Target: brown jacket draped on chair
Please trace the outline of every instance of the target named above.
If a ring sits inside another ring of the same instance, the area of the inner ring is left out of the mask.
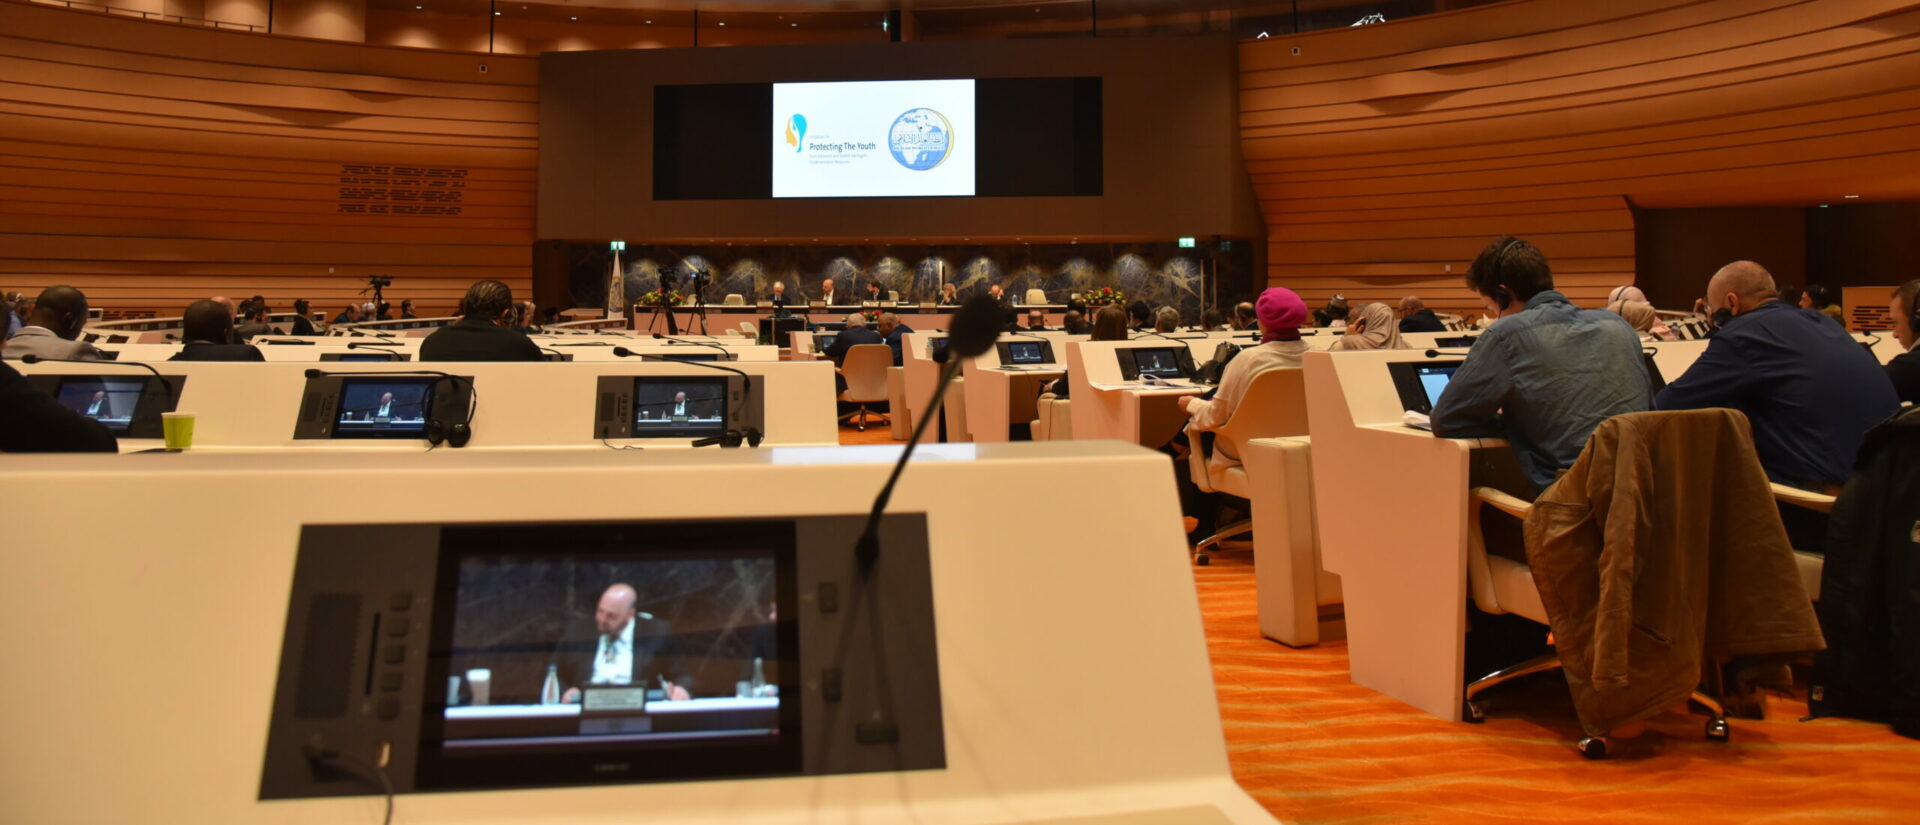
[[[1572,468],[1538,498],[1525,524],[1527,553],[1583,729],[1595,736],[1653,714],[1687,696],[1699,684],[1703,658],[1815,651],[1825,646],[1743,414],[1725,409],[1622,414],[1601,423]]]

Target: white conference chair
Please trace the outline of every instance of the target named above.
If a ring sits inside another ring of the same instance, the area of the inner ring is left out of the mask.
[[[1818,512],[1830,514],[1836,500],[1834,496],[1773,483],[1772,488],[1776,501]],[[1810,552],[1801,548],[1795,548],[1794,553],[1796,565],[1809,598],[1815,602],[1819,601],[1824,565],[1824,548],[1820,548],[1820,552]]]
[[[736,293],[730,293],[725,295],[723,301],[723,305],[737,307],[746,305],[743,295]]]
[[[857,410],[840,417],[842,421],[855,419],[857,430],[864,431],[868,416],[880,414],[870,413],[868,405],[889,401],[888,371],[892,368],[892,349],[884,344],[864,344],[848,348],[839,372],[845,379],[848,388],[839,395],[839,401],[857,405]]]
[[[890,365],[887,371],[890,433],[894,439],[904,441],[911,437],[911,423],[907,413],[905,368]]]
[[[1031,306],[1044,305],[1047,303],[1047,297],[1044,290],[1036,288],[1026,290],[1024,303]]]
[[[1071,398],[1059,398],[1051,392],[1040,395],[1036,403],[1036,416],[1031,425],[1032,439],[1036,441],[1057,440],[1072,440]]]
[[[743,321],[739,323],[739,328],[747,337],[757,337],[758,331],[753,322]]]
[[[1238,460],[1244,453],[1244,444],[1251,439],[1304,435],[1308,433],[1303,369],[1296,367],[1267,370],[1254,377],[1229,420],[1216,429],[1211,450]],[[1254,496],[1243,464],[1213,467],[1200,432],[1189,430],[1189,468],[1192,482],[1206,493],[1221,493],[1245,500]],[[1217,547],[1225,539],[1244,534],[1253,529],[1252,518],[1247,518],[1219,528],[1192,548],[1195,563],[1204,565],[1210,562],[1209,548]]]

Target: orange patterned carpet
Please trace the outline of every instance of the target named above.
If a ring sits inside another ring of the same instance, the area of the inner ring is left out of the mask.
[[[1716,744],[1702,738],[1703,717],[1672,713],[1651,719],[1646,736],[1614,745],[1615,756],[1603,761],[1586,761],[1572,749],[1578,731],[1560,675],[1549,672],[1496,689],[1487,696],[1488,720],[1480,726],[1444,721],[1349,682],[1343,641],[1296,651],[1258,635],[1252,561],[1246,552],[1217,553],[1211,566],[1194,568],[1232,768],[1237,780],[1280,820],[1307,825],[1371,825],[1375,823],[1655,823],[1781,825],[1788,823],[1920,823],[1920,743],[1893,735],[1885,726],[1835,718],[1803,722],[1804,701],[1772,696],[1766,720],[1731,719],[1732,741]],[[884,425],[860,434],[844,426],[841,443],[893,443]]]

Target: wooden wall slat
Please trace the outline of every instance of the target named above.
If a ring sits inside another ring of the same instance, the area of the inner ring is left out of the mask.
[[[14,2],[0,2],[0,288],[31,292],[55,283],[75,284],[101,308],[176,313],[190,301],[214,294],[263,295],[279,307],[303,296],[330,313],[358,298],[370,273],[396,277],[389,299],[414,298],[427,311],[446,311],[476,278],[497,278],[530,295],[538,128],[536,60],[312,41],[124,19]]]
[[[1550,257],[1558,282],[1575,301],[1597,305],[1610,287],[1635,280],[1635,235],[1631,205],[1809,205],[1856,192],[1886,200],[1920,198],[1920,3],[1909,0],[1624,0],[1594,4],[1520,1],[1352,29],[1279,36],[1241,44],[1241,137],[1249,175],[1269,227],[1269,282],[1294,288],[1315,303],[1339,292],[1357,302],[1417,294],[1441,309],[1479,313],[1481,304],[1462,283],[1467,264],[1495,236],[1512,232],[1533,241]]]

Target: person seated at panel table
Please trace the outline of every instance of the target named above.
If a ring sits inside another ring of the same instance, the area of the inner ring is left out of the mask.
[[[235,327],[235,333],[240,341],[250,341],[255,335],[269,335],[275,333],[268,320],[271,310],[264,302],[258,303],[250,303],[244,315],[244,322]]]
[[[589,628],[578,622],[555,649],[552,660],[562,689],[561,702],[581,702],[582,687],[604,685],[661,686],[670,700],[690,700],[693,681],[681,662],[674,661],[671,625],[637,609],[638,594],[630,584],[614,583],[600,597]]]
[[[84,294],[71,286],[50,286],[40,294],[20,331],[8,341],[4,357],[18,360],[27,354],[51,359],[102,360],[101,353],[91,344],[77,340],[88,320],[89,304]]]
[[[834,306],[840,303],[839,299],[835,292],[833,279],[827,278],[822,280],[821,289],[821,294],[819,299],[825,306]]]
[[[26,378],[9,365],[0,362],[0,453],[95,452],[118,452],[117,440],[104,424],[59,403],[53,396],[30,385]],[[1,350],[0,355],[11,355]]]
[[[878,314],[876,321],[877,332],[892,351],[893,366],[903,366],[904,336],[915,331],[900,321],[894,313],[883,312]]]
[[[1258,332],[1259,328],[1255,305],[1251,302],[1241,302],[1235,306],[1233,328],[1238,331],[1251,331]]]
[[[1772,481],[1804,489],[1834,492],[1845,482],[1867,430],[1896,411],[1900,403],[1886,372],[1846,331],[1817,310],[1789,306],[1777,300],[1772,276],[1756,262],[1738,261],[1721,268],[1709,279],[1706,304],[1718,329],[1696,361],[1659,393],[1654,406],[1665,411],[1722,407],[1736,409],[1748,416],[1761,463]]]
[[[311,308],[309,302],[304,299],[296,299],[293,304],[296,317],[290,327],[290,334],[300,336],[314,336],[319,334],[310,317]]]
[[[425,419],[421,403],[417,400],[410,402],[396,402],[392,392],[384,392],[379,401],[372,409],[365,411],[363,420],[376,421],[417,421]]]
[[[863,300],[872,303],[878,303],[886,300],[886,293],[882,288],[879,282],[875,281],[869,281],[866,286],[866,293]]]
[[[1417,296],[1408,295],[1400,299],[1396,314],[1399,318],[1399,332],[1446,332],[1445,323]]]
[[[1831,292],[1824,286],[1810,283],[1802,293],[1798,302],[1799,307],[1815,310],[1825,315],[1845,328],[1844,312],[1840,305],[1831,297]]]
[[[1145,332],[1152,331],[1153,317],[1152,307],[1143,300],[1137,299],[1126,306],[1129,327],[1132,332]]]
[[[359,323],[362,319],[358,305],[349,304],[330,323],[334,325]]]
[[[1905,351],[1886,365],[1885,370],[1901,401],[1920,404],[1920,349],[1915,346],[1920,343],[1920,278],[1907,282],[1896,289],[1890,303],[1894,326],[1893,335]]]
[[[1433,435],[1445,438],[1505,437],[1535,489],[1526,493],[1530,499],[1551,485],[1561,470],[1571,467],[1599,422],[1615,415],[1646,411],[1652,407],[1651,387],[1637,333],[1620,316],[1600,310],[1581,310],[1556,289],[1547,257],[1526,241],[1503,235],[1482,250],[1469,267],[1465,282],[1497,317],[1471,348],[1431,412]]]
[[[527,336],[508,327],[515,319],[516,307],[510,288],[496,279],[474,282],[462,300],[462,315],[459,321],[436,330],[422,342],[419,357],[420,361],[455,361],[470,362],[493,361],[542,361],[546,359],[538,346]]]
[[[1038,309],[1032,309],[1027,312],[1025,325],[1020,330],[1034,332],[1041,331],[1048,331],[1044,310]]]
[[[867,322],[863,314],[856,312],[845,317],[845,329],[836,335],[832,344],[824,353],[838,366],[843,365],[847,352],[854,346],[868,344],[886,344],[885,339],[867,326]]]
[[[1108,304],[1100,307],[1094,314],[1094,320],[1090,327],[1090,341],[1129,341],[1129,332],[1127,327],[1128,317],[1126,311],[1116,304]],[[1042,393],[1051,393],[1058,398],[1070,398],[1070,385],[1067,372],[1063,370],[1061,377],[1042,386]]]
[[[95,392],[82,413],[90,418],[105,418],[112,417],[112,412],[105,391],[101,390]]]
[[[784,282],[776,281],[772,285],[769,297],[769,304],[776,309],[776,314],[785,314],[785,309],[788,305],[788,299],[785,292]]]
[[[226,306],[208,298],[192,303],[183,314],[182,327],[183,349],[169,361],[209,361],[254,362],[266,361],[258,347],[241,343]]]
[[[1405,349],[1407,345],[1401,338],[1401,333],[1394,312],[1383,304],[1375,302],[1363,305],[1347,326],[1344,334],[1331,348],[1335,350]]]
[[[958,298],[956,285],[951,282],[946,282],[941,285],[940,293],[936,305],[939,306],[958,306],[960,302]]]
[[[1645,342],[1677,340],[1677,337],[1667,325],[1661,321],[1654,307],[1649,303],[1633,300],[1622,299],[1610,302],[1605,308],[1629,322]]]
[[[1155,310],[1153,316],[1153,331],[1160,334],[1169,334],[1177,331],[1180,325],[1180,315],[1178,310],[1169,306],[1163,306]]]
[[[1069,309],[1063,315],[1063,323],[1062,330],[1070,335],[1077,335],[1088,334],[1091,329],[1082,310]]]

